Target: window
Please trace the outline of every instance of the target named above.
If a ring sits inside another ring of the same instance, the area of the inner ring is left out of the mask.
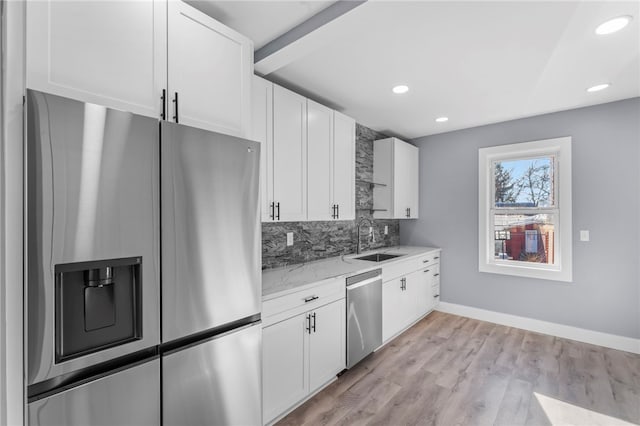
[[[571,251],[572,247],[571,178],[571,137],[559,138],[479,149],[479,271],[563,281],[572,281]]]

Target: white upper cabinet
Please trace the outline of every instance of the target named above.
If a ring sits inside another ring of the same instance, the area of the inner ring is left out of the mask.
[[[312,221],[345,220],[355,220],[355,121],[351,118],[308,99],[307,104],[308,147],[307,164],[308,176],[308,220]]]
[[[379,184],[374,187],[374,218],[394,218],[398,219],[409,218],[418,218],[419,189],[419,149],[415,146],[395,138],[388,138],[374,141],[374,166],[373,181]]]
[[[307,156],[308,196],[308,221],[323,221],[335,219],[336,214],[335,203],[333,203],[333,145],[334,119],[332,110],[311,100],[307,100],[307,127],[308,147]]]
[[[250,137],[262,143],[261,171],[262,221],[312,221],[355,220],[355,120],[255,75],[252,91],[252,121]]]
[[[27,15],[26,84],[29,88],[152,117],[161,117],[165,111],[165,119],[231,135],[247,137],[250,130],[250,90],[253,67],[253,50],[251,41],[183,2],[177,1],[66,1],[45,0],[26,2]],[[164,106],[162,100],[162,91],[167,91]]]
[[[307,102],[306,98],[274,84],[273,93],[273,163],[271,172],[273,176],[273,197],[270,201],[270,214],[276,221],[302,221],[307,219]]]
[[[253,73],[253,43],[247,38],[220,23],[207,15],[180,1],[168,1],[168,77],[169,121],[175,121],[177,107],[177,122],[222,133],[248,138],[250,129],[251,95],[251,77]]]
[[[273,199],[273,175],[272,171],[273,165],[273,83],[254,75],[252,81],[252,104],[251,114],[252,122],[250,139],[261,142],[260,183],[262,222],[274,220],[271,216],[271,203]]]
[[[333,163],[333,202],[336,206],[336,219],[341,220],[355,220],[355,148],[356,124],[354,119],[338,112],[334,110]]]
[[[162,2],[142,1],[50,1],[26,1],[27,27],[26,66],[26,87],[33,89],[152,117],[159,117],[161,109],[161,91],[166,85],[166,4]]]

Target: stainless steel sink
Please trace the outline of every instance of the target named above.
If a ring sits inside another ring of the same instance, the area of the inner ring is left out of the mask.
[[[402,256],[402,254],[395,254],[377,253],[373,253],[375,254],[365,255],[367,256],[356,257],[355,259],[368,261],[379,262],[391,259]]]

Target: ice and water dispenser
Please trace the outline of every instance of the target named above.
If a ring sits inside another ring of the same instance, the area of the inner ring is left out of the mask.
[[[106,260],[61,264],[55,265],[56,321],[56,363],[81,356],[138,339],[142,338],[142,257],[133,257]]]

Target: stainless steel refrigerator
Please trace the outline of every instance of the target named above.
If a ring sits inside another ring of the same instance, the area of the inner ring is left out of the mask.
[[[259,171],[260,147],[257,143],[164,121],[161,128],[162,248],[162,366],[163,421],[168,425],[261,425],[261,228],[259,206]]]
[[[27,332],[26,336],[28,419],[30,425],[178,425],[261,425],[261,325],[260,221],[258,196],[259,144],[248,141],[30,90],[27,95],[27,178],[26,211],[27,281],[26,290]]]
[[[160,340],[160,244],[159,129],[157,120],[45,93],[29,90],[27,94],[26,191],[26,288],[27,420],[29,425],[96,425],[157,424],[161,421],[160,362],[158,347]]]

